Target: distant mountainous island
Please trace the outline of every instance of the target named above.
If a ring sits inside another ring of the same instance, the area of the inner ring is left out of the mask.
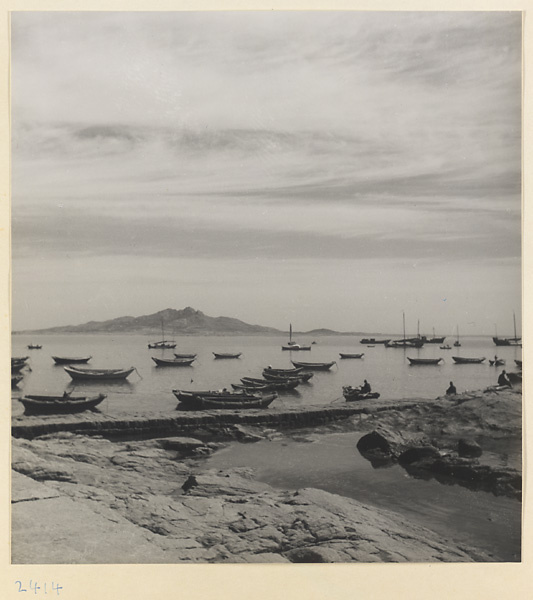
[[[125,316],[105,321],[91,321],[86,324],[63,326],[37,330],[17,331],[13,334],[28,333],[40,334],[71,333],[148,333],[156,335],[161,332],[161,326],[163,322],[166,338],[178,335],[286,335],[288,333],[274,328],[248,324],[238,319],[227,317],[210,317],[201,312],[190,307],[179,310],[168,308],[150,315],[146,315],[138,317]],[[348,333],[334,331],[327,329],[316,329],[308,332],[298,332],[294,335],[348,335]]]

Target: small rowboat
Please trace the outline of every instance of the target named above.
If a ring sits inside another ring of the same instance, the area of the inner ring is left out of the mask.
[[[56,364],[78,364],[87,363],[93,356],[83,357],[64,357],[52,356],[52,358]]]
[[[364,353],[339,353],[341,359],[361,359],[364,355]]]
[[[237,353],[217,353],[213,352],[215,359],[239,359],[242,353],[241,352]]]
[[[477,358],[469,358],[454,356],[452,356],[452,358],[456,364],[479,364],[485,361],[485,357]]]
[[[413,358],[407,357],[407,358],[410,363],[410,365],[437,365],[444,359],[440,358]]]
[[[346,401],[359,401],[371,399],[378,399],[380,396],[380,394],[376,392],[370,392],[362,393],[359,388],[354,388],[351,386],[343,386],[343,395]]]
[[[151,349],[171,349],[175,348],[177,344],[175,342],[162,340],[164,341],[153,342],[148,344],[148,348]]]
[[[450,345],[446,344],[444,345],[439,346],[440,349],[446,350],[450,350],[453,348]]]
[[[235,401],[231,400],[223,400],[211,397],[198,397],[195,401],[193,407],[188,407],[189,409],[200,410],[237,410],[250,409],[267,408],[277,396],[277,394],[273,393],[267,396],[260,397],[253,399],[247,399]]]
[[[298,344],[295,343],[287,346],[282,346],[282,350],[287,351],[310,351],[311,349],[311,345],[305,346]]]
[[[325,370],[323,371],[329,370],[332,366],[336,364],[336,361],[333,361],[325,363],[305,362],[295,361],[291,361],[295,367],[303,367],[304,369],[315,370]]]
[[[186,354],[174,353],[175,358],[182,359],[195,359],[197,355],[198,354]]]
[[[296,380],[302,383],[309,381],[314,375],[312,372],[301,372],[294,375],[277,375],[272,373],[268,371],[263,371],[263,377],[267,380],[277,382],[289,381]]]
[[[245,385],[256,386],[263,386],[268,385],[271,389],[280,390],[288,390],[295,389],[302,381],[298,378],[285,379],[275,380],[252,378],[243,377],[245,378],[241,378],[241,382]]]
[[[34,344],[30,344],[26,346],[28,347],[26,348],[31,349],[42,349],[42,345]]]
[[[135,369],[135,367],[131,367],[126,369],[91,369],[72,367],[64,367],[64,370],[70,375],[73,380],[98,381],[113,381],[126,379]]]
[[[66,393],[62,396],[27,395],[18,400],[24,405],[26,415],[49,414],[65,414],[78,413],[87,410],[92,410],[107,397],[103,393],[93,397],[74,397]]]
[[[293,376],[303,371],[303,367],[295,368],[283,369],[279,369],[268,367],[263,369],[263,373],[267,372],[276,375],[282,375]]]
[[[221,409],[263,408],[267,406],[277,397],[276,393],[265,396],[255,393],[237,392],[221,391],[223,392],[211,391],[197,391],[173,390],[173,393],[180,402],[177,408],[184,409],[194,409],[198,410],[210,408]]]
[[[18,385],[23,378],[23,375],[17,374],[13,375],[11,375],[11,389],[16,389]]]
[[[22,369],[28,366],[25,362],[19,362],[13,363],[12,361],[11,366],[11,375],[19,373]]]
[[[505,360],[503,359],[497,359],[493,360],[489,360],[489,365],[492,366],[500,366],[505,365]]]
[[[26,362],[29,358],[29,356],[24,356],[26,357],[12,357],[11,360],[11,365],[25,364]]]
[[[158,367],[170,367],[174,366],[175,367],[190,366],[194,362],[195,358],[185,358],[165,359],[161,358],[151,357]]]

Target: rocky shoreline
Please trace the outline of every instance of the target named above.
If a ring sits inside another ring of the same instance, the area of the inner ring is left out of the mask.
[[[317,489],[279,490],[255,480],[250,469],[207,470],[204,458],[232,439],[246,444],[267,438],[278,431],[294,444],[303,432],[356,431],[375,440],[378,433],[389,445],[374,444],[368,460],[397,460],[411,474],[431,477],[519,499],[521,491],[521,394],[518,389],[501,392],[479,392],[429,401],[366,403],[300,411],[265,411],[259,415],[181,414],[165,418],[139,415],[127,421],[131,426],[111,427],[119,420],[93,415],[78,417],[13,419],[12,556],[13,563],[167,563],[188,562],[211,563],[234,562],[484,562],[498,559],[481,550],[450,541],[396,513]],[[150,433],[145,424],[163,421]],[[409,450],[413,454],[409,462],[404,455]],[[142,439],[125,439],[136,434]]]

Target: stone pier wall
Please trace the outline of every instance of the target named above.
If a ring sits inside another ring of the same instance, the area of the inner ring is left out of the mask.
[[[18,417],[12,420],[12,433],[14,437],[31,439],[42,435],[60,432],[68,432],[81,434],[124,437],[133,435],[150,436],[186,434],[199,428],[217,429],[236,424],[277,428],[298,428],[322,425],[364,413],[368,414],[392,409],[397,410],[411,408],[416,405],[417,401],[410,400],[391,403],[372,401],[322,407],[293,407],[285,409],[279,409],[240,411],[205,411],[177,412],[172,414],[144,415],[136,415],[126,418],[90,413],[75,415],[36,417]]]

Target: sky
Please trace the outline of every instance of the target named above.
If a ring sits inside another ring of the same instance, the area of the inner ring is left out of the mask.
[[[513,334],[513,310],[521,324],[521,18],[519,12],[273,12],[77,13],[15,12],[11,18],[12,212],[12,329],[42,328],[192,306],[211,316],[227,316],[282,329],[307,330],[322,327],[343,331],[401,332],[404,311],[408,332],[452,334],[458,325],[464,334]]]

